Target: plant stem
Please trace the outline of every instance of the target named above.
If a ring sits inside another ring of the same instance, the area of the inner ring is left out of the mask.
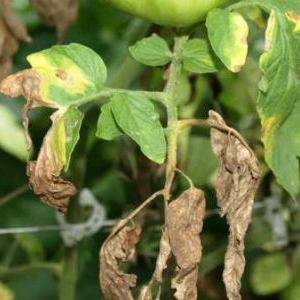
[[[174,49],[172,61],[170,67],[169,79],[168,80],[165,92],[166,94],[166,100],[165,105],[166,105],[168,121],[167,128],[167,136],[168,148],[167,152],[166,175],[166,186],[168,186],[166,196],[169,191],[171,182],[174,175],[174,171],[176,167],[177,161],[178,130],[177,121],[178,123],[178,115],[177,98],[182,68],[182,57],[183,47],[187,40],[188,40],[188,36],[179,36],[175,38]]]
[[[104,89],[94,94],[84,97],[77,101],[74,105],[79,106],[95,101],[97,101],[114,96],[115,95],[119,94],[136,93],[140,93],[152,100],[164,103],[165,101],[165,93],[161,92],[152,92],[140,90],[134,91],[126,89],[106,88],[104,88]]]
[[[43,271],[48,271],[56,275],[56,276],[60,276],[61,274],[61,265],[57,263],[45,262],[37,262],[25,265],[20,265],[15,267],[9,266],[11,267],[1,266],[0,267],[0,279],[5,279],[14,275],[18,275],[24,273],[26,274],[30,272]]]
[[[59,300],[71,300],[75,299],[76,287],[78,279],[78,247],[79,246],[75,245],[71,247],[64,246],[64,252],[63,269],[60,283],[59,296]],[[71,168],[72,181],[80,191],[81,187],[82,188],[85,175],[86,168],[87,146],[88,127],[82,125],[81,137],[77,146],[73,154],[74,159]],[[83,221],[83,212],[82,208],[79,203],[79,199],[78,194],[70,200],[66,218],[68,223],[78,223]]]
[[[29,190],[29,188],[28,184],[25,184],[17,188],[11,192],[7,194],[1,198],[0,199],[0,207],[4,205],[8,202],[16,198]]]

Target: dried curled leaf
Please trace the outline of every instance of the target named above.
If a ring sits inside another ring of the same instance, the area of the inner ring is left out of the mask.
[[[63,39],[66,31],[71,24],[74,23],[77,17],[78,5],[78,0],[30,0],[34,8],[40,16],[45,24],[49,26],[53,26],[56,27],[58,40],[60,43]]]
[[[205,216],[205,200],[203,190],[192,187],[185,191],[175,200],[171,202],[167,210],[167,227],[171,248],[177,262],[177,275],[172,281],[172,287],[176,289],[175,296],[177,300],[197,300],[197,289],[196,285],[198,276],[198,270],[197,266],[201,259],[202,251],[201,241],[199,235],[202,229],[204,216]]]
[[[205,200],[203,191],[196,188],[190,188],[185,191],[175,200],[170,203],[167,212],[167,228],[172,251],[172,252],[176,258],[177,264],[182,270],[190,267],[197,263],[201,260],[201,251],[202,247],[199,235],[202,229],[203,221],[205,214]]]
[[[110,236],[104,243],[101,248],[100,255],[100,284],[103,292],[107,300],[133,300],[133,297],[129,288],[136,286],[136,275],[123,273],[120,269],[120,263],[130,261],[134,258],[135,252],[135,244],[139,241],[141,230],[140,226],[136,225],[133,227],[126,226],[116,233]],[[116,223],[115,228],[119,225]]]
[[[49,130],[45,137],[37,159],[37,161],[29,161],[27,167],[27,174],[29,178],[30,186],[38,196],[40,196],[41,201],[53,207],[57,208],[60,212],[65,213],[69,202],[69,198],[75,194],[76,194],[76,188],[72,183],[61,178],[60,174],[65,163],[64,158],[65,156],[60,152],[64,152],[59,143],[60,135],[63,135],[64,125],[60,118],[60,113],[56,112],[51,117],[53,124]]]
[[[30,152],[32,144],[28,128],[28,113],[31,108],[41,106],[60,108],[51,116],[52,124],[45,137],[36,161],[28,161],[27,172],[29,179],[30,185],[36,194],[40,196],[41,200],[45,203],[56,208],[62,212],[66,211],[70,197],[76,193],[76,189],[72,183],[65,180],[60,177],[63,168],[67,169],[69,164],[71,154],[79,138],[79,132],[81,125],[83,114],[76,108],[72,106],[61,108],[59,104],[54,102],[44,100],[40,91],[41,79],[39,73],[32,69],[19,72],[14,75],[9,76],[2,82],[1,91],[7,95],[14,97],[22,95],[27,99],[27,103],[24,108],[23,113],[23,120],[28,150]]]
[[[18,39],[28,42],[32,41],[27,32],[26,28],[18,21],[10,5],[9,0],[0,0],[0,81],[6,76],[10,73],[12,66],[12,58],[18,49]]]
[[[140,291],[138,300],[152,300],[152,287],[154,282],[156,282],[160,284],[163,282],[163,277],[162,279],[163,272],[167,267],[167,262],[169,259],[171,255],[171,247],[169,242],[169,238],[166,230],[163,230],[162,235],[160,241],[159,253],[156,262],[156,266],[154,271],[153,276],[148,285],[143,286]],[[155,299],[160,299],[160,288],[157,295]]]
[[[139,295],[138,300],[151,300],[153,299],[152,294],[151,287],[153,286],[150,284],[148,285],[146,285],[141,288]]]
[[[172,279],[172,283],[171,287],[176,290],[175,295],[176,299],[181,300],[193,300],[197,299],[197,290],[196,285],[198,278],[198,269],[197,265],[194,265],[194,266],[188,269],[177,269],[177,273],[175,277]]]
[[[15,38],[22,40],[26,42],[31,42],[31,38],[23,24],[19,22],[14,13],[13,9],[11,8],[10,1],[8,0],[0,0],[1,15],[8,29]]]
[[[254,198],[258,185],[258,181],[260,173],[257,160],[253,152],[239,134],[233,129],[227,126],[225,122],[220,115],[213,111],[210,111],[210,121],[216,125],[211,131],[211,139],[213,151],[218,160],[219,170],[216,184],[218,204],[221,209],[221,215],[226,217],[230,227],[229,242],[225,257],[225,266],[223,278],[226,288],[228,300],[237,300],[241,299],[240,291],[241,279],[244,269],[245,264],[244,251],[244,238],[249,224],[251,220]]]
[[[160,244],[159,253],[156,262],[156,266],[153,277],[157,282],[162,283],[162,274],[164,270],[167,266],[167,262],[170,257],[171,253],[171,247],[169,242],[169,238],[167,232],[164,230],[161,237]]]
[[[93,50],[78,44],[72,44],[61,46],[57,46],[29,55],[27,58],[33,68],[16,73],[5,78],[1,84],[1,92],[10,97],[24,96],[27,102],[23,110],[23,125],[25,130],[28,152],[29,154],[32,147],[32,143],[28,128],[29,121],[28,114],[31,109],[40,106],[58,109],[51,117],[52,125],[44,139],[37,161],[28,162],[27,174],[30,178],[30,185],[43,201],[57,208],[61,211],[65,211],[69,199],[76,191],[74,186],[60,177],[63,167],[66,172],[69,166],[71,155],[79,138],[79,133],[83,115],[74,104],[85,96],[90,95],[103,88],[106,78],[106,68],[101,58]]]

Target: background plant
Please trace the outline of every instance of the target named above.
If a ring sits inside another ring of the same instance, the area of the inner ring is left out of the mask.
[[[230,7],[243,15],[250,27],[249,54],[245,65],[237,75],[227,71],[209,49],[205,26],[198,26],[183,52],[183,66],[188,73],[181,74],[178,112],[180,119],[197,118],[188,125],[198,125],[200,117],[203,125],[214,126],[216,131],[226,127],[210,120],[204,122],[211,108],[223,114],[228,123],[239,129],[260,158],[263,174],[256,214],[248,236],[247,253],[249,268],[245,275],[246,283],[243,287],[243,294],[251,299],[251,293],[256,293],[255,297],[276,293],[276,297],[292,297],[297,294],[297,252],[297,217],[298,213],[288,196],[278,187],[263,161],[258,119],[255,111],[256,91],[260,75],[257,64],[258,58],[264,51],[261,46],[264,40],[263,31],[270,10],[274,9],[269,20],[267,34],[267,52],[261,57],[260,66],[264,76],[260,83],[260,92],[258,107],[264,131],[263,139],[266,151],[266,160],[285,189],[295,198],[298,192],[297,141],[297,87],[299,83],[297,65],[298,25],[297,12],[298,7],[295,1],[280,1],[275,5],[270,1],[242,1]],[[153,32],[166,39],[167,43],[155,36],[131,47],[131,54],[139,61],[144,52],[139,50],[146,44],[146,49],[152,53],[147,41],[158,50],[158,65],[167,64],[172,58],[172,31],[150,26],[142,21],[133,19],[122,39],[118,36],[120,28],[131,19],[124,15],[110,26],[108,11],[113,15],[118,13],[102,4],[81,2],[78,24],[66,35],[66,43],[75,41],[89,46],[102,55],[110,73],[106,85],[112,87],[95,95],[106,79],[103,65],[99,70],[93,87],[89,90],[90,95],[77,103],[85,114],[80,139],[72,159],[70,175],[78,188],[83,182],[104,202],[110,217],[119,217],[122,212],[147,198],[156,190],[161,190],[164,185],[162,171],[142,156],[135,144],[123,136],[113,143],[101,142],[93,137],[99,112],[88,103],[100,96],[114,95],[110,103],[102,106],[102,118],[112,110],[120,128],[108,127],[115,131],[104,132],[109,138],[124,131],[141,146],[141,150],[150,158],[160,163],[163,159],[162,141],[148,153],[146,145],[160,140],[140,141],[118,118],[118,101],[137,103],[136,95],[115,89],[130,87],[130,90],[151,91],[138,94],[139,98],[147,97],[164,102],[164,94],[153,92],[163,90],[162,74],[167,72],[161,68],[144,68],[128,58],[126,45],[135,43],[138,37],[145,35],[149,37]],[[25,287],[28,269],[38,271],[33,275],[41,280],[47,275],[47,282],[56,282],[47,274],[55,274],[61,278],[60,298],[99,297],[97,282],[97,267],[93,272],[87,267],[97,256],[102,237],[87,238],[78,245],[64,248],[66,253],[63,267],[59,262],[63,254],[57,250],[58,238],[55,234],[51,244],[48,236],[40,241],[33,236],[15,236],[3,240],[3,278],[9,278],[7,284],[22,296],[22,281]],[[197,128],[181,132],[179,143],[180,159],[177,165],[193,180],[194,184],[205,189],[209,214],[215,206],[215,200],[212,176],[216,173],[216,165],[210,148],[207,128]],[[202,235],[204,254],[200,266],[200,280],[201,297],[224,299],[221,280],[215,279],[221,268],[227,235],[225,222],[214,216],[206,220]],[[145,223],[143,240],[137,246],[138,260],[144,264],[141,271],[136,263],[135,272],[143,274],[139,286],[150,277],[157,252],[160,229],[156,220],[162,220],[162,201],[156,200],[152,209],[146,209],[140,221]],[[23,196],[19,201],[12,202],[1,208],[3,226],[27,225],[32,220],[31,211],[37,223],[39,214],[41,224],[55,223],[55,217],[50,211],[34,202],[25,201]],[[214,26],[214,20],[227,19],[228,12],[218,10],[211,13],[207,20],[208,36],[216,54],[231,71],[237,71],[244,62],[236,59],[245,58],[246,44],[237,45],[242,57],[232,51],[229,56],[223,54],[227,41],[220,52],[214,41],[221,42],[217,32],[210,32],[209,28]],[[53,44],[56,38],[37,23],[29,27],[31,33],[44,42],[22,47],[15,61],[20,61],[19,68],[23,69],[26,55],[48,47],[45,43],[44,35],[52,37]],[[47,117],[54,112],[46,109],[40,109],[30,118],[32,137],[38,150],[41,138],[51,125]],[[3,132],[24,144],[11,110],[20,116],[20,106],[15,102],[4,101],[3,114],[11,132],[6,128]],[[55,120],[77,120],[82,115],[68,102],[61,102],[50,98],[43,105],[59,108]],[[19,163],[3,153],[3,170],[14,171],[15,187],[26,181],[24,168],[17,173]],[[80,34],[90,21],[90,14],[96,4],[105,8],[106,23],[95,14],[94,20],[99,20],[99,27],[93,24],[95,35]],[[68,216],[69,222],[78,222],[85,219],[86,215],[76,200],[72,200]],[[7,136],[2,147],[23,160],[26,155],[24,146],[17,146]],[[156,105],[156,112],[149,103],[144,108],[157,124],[159,111],[163,125],[167,119],[162,105]],[[187,188],[185,178],[178,174],[172,186],[173,199]],[[56,297],[54,286],[45,285],[43,293],[33,288],[31,297]],[[75,297],[74,290],[78,250],[80,262],[79,283]],[[11,179],[3,186],[3,193],[11,191],[13,183]],[[55,123],[51,133],[61,134],[60,122]],[[67,153],[71,154],[76,137],[68,141]],[[213,72],[221,68],[217,74],[196,76],[189,73]],[[38,55],[58,55],[56,47]],[[32,55],[33,69],[38,67],[38,59]],[[73,44],[77,51],[91,51],[83,47]],[[57,165],[58,170],[69,161],[62,156],[62,164]],[[289,262],[284,255],[293,252],[293,259]],[[264,278],[266,268],[274,277]],[[24,209],[24,215],[15,214],[16,209]],[[94,41],[100,27],[101,39]],[[172,174],[173,166],[168,165],[167,174]],[[99,123],[97,135],[104,134]],[[166,298],[170,291],[167,287],[163,292]],[[58,139],[61,144],[66,143],[62,136]],[[93,279],[88,281],[84,271]],[[263,9],[252,8],[253,3]],[[128,181],[120,180],[119,173]],[[85,180],[83,169],[87,165]],[[239,137],[230,131],[233,138]],[[33,198],[29,192],[27,198]],[[281,270],[279,277],[277,267]],[[94,282],[93,288],[88,287]]]

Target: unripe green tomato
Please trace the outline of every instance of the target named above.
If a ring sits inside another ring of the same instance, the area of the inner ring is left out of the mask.
[[[157,24],[166,26],[181,27],[188,26],[198,22],[204,19],[210,10],[219,6],[226,1],[224,0],[108,0],[106,1],[123,11],[150,21]]]

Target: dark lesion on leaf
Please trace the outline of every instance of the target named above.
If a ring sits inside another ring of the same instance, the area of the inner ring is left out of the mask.
[[[67,72],[65,70],[61,69],[56,69],[55,72],[55,76],[63,80],[66,80],[67,78]]]

